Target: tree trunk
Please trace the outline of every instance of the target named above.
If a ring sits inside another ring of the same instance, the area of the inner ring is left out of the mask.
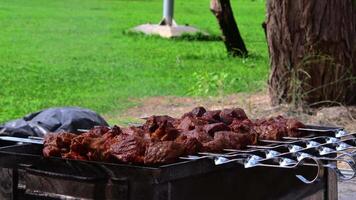
[[[229,54],[233,56],[245,56],[249,53],[248,52],[239,31],[236,21],[235,21],[230,2],[230,0],[211,0],[210,7],[211,10],[216,17],[218,21],[221,31],[222,29],[224,43]]]
[[[267,21],[266,25],[268,46],[269,46],[271,70],[269,81],[269,90],[271,99],[273,104],[288,103],[300,103],[315,106],[338,103],[349,104],[356,104],[356,86],[355,82],[356,72],[356,6],[353,0],[267,0]]]

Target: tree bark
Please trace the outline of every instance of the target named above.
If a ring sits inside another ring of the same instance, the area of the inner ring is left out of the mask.
[[[288,103],[300,103],[315,106],[337,103],[350,104],[356,104],[356,86],[355,82],[356,72],[356,6],[353,0],[267,0],[267,21],[266,25],[267,33],[267,40],[269,48],[271,63],[271,69],[269,81],[269,92],[273,104]]]
[[[235,56],[246,56],[248,53],[244,42],[241,36],[236,22],[234,18],[233,12],[231,7],[230,0],[211,0],[210,7],[210,9],[217,19],[221,30],[223,34],[223,40],[225,44],[227,50],[230,55]]]

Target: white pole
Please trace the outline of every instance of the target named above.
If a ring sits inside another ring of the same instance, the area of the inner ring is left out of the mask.
[[[163,21],[162,21],[165,25],[172,26],[174,22],[173,23],[174,6],[174,0],[163,0]]]

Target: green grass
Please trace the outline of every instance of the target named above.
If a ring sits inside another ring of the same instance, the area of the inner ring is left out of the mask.
[[[240,29],[251,56],[245,59],[228,57],[222,41],[169,40],[156,37],[147,37],[140,35],[126,34],[127,30],[137,25],[148,22],[157,23],[161,17],[161,0],[49,0],[0,0],[0,122],[19,117],[27,113],[53,106],[80,106],[89,108],[104,114],[121,111],[132,105],[129,99],[149,96],[164,95],[185,96],[196,80],[191,74],[207,72],[225,72],[238,79],[233,83],[226,86],[223,91],[227,93],[259,91],[263,88],[267,79],[268,67],[268,59],[267,48],[261,23],[264,19],[264,0],[243,0],[233,1],[233,6]],[[189,1],[176,1],[176,21],[181,24],[189,24],[215,35],[221,34],[216,20],[209,10],[209,0],[193,0]]]

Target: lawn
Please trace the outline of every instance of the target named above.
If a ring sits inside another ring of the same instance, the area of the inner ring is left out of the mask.
[[[232,2],[240,30],[250,53],[249,58],[232,58],[227,56],[222,41],[193,41],[185,39],[171,40],[132,34],[128,34],[127,30],[137,25],[148,22],[157,23],[161,17],[162,0],[47,0],[0,0],[0,122],[23,116],[24,114],[52,106],[79,106],[89,108],[103,114],[122,111],[132,105],[130,99],[162,95],[186,96],[193,95],[216,95],[222,91],[224,94],[259,91],[265,87],[268,73],[268,52],[261,24],[265,17],[264,0],[237,0]],[[181,24],[190,24],[214,35],[220,34],[216,20],[209,10],[209,0],[176,1],[176,21]],[[216,88],[207,86],[215,82],[223,83],[223,87]],[[198,87],[205,88],[202,93]]]

